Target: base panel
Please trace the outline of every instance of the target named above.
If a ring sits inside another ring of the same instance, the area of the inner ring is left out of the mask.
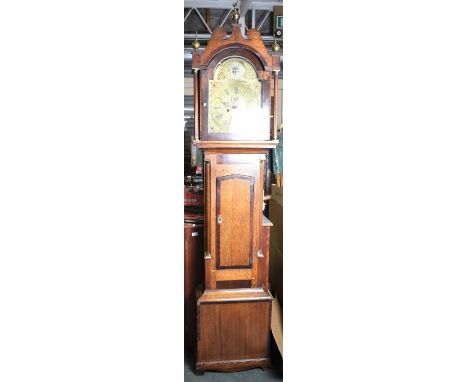
[[[216,362],[196,362],[196,372],[201,373],[205,371],[218,371],[231,372],[248,370],[254,368],[259,367],[264,369],[271,366],[271,362],[269,358],[259,358],[261,359],[243,360],[224,361]]]
[[[220,290],[206,290],[197,301],[197,341],[196,370],[236,371],[268,366],[270,362],[269,345],[270,347],[271,296],[268,291],[264,291],[260,288],[248,288],[244,289]]]

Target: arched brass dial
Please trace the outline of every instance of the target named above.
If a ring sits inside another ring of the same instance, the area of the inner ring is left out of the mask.
[[[260,117],[261,109],[261,84],[257,77],[255,69],[247,60],[239,57],[232,57],[221,62],[216,69],[213,80],[209,80],[209,133],[227,133],[245,130]]]

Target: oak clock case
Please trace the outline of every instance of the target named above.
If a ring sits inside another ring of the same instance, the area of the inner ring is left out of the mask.
[[[269,366],[269,346],[272,297],[268,288],[269,246],[269,231],[271,224],[262,214],[265,160],[268,150],[276,146],[276,97],[271,111],[271,85],[273,80],[276,96],[279,65],[279,56],[268,52],[258,31],[248,30],[246,39],[242,36],[239,24],[234,23],[232,34],[228,37],[223,29],[216,28],[204,52],[194,52],[192,62],[194,73],[195,146],[203,150],[204,160],[205,222],[204,255],[204,286],[197,291],[197,299],[196,372],[201,373],[206,370],[233,371]],[[269,117],[273,111],[273,121]]]

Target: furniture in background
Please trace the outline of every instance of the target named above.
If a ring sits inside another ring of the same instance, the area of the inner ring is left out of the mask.
[[[271,198],[269,202],[269,217],[273,224],[271,231],[270,250],[270,282],[271,288],[277,297],[282,306],[283,300],[283,189],[274,184],[273,183]]]
[[[196,309],[195,290],[196,286],[202,282],[204,277],[203,266],[203,242],[204,232],[203,223],[184,223],[184,324],[185,344],[187,348],[192,348],[196,337]]]

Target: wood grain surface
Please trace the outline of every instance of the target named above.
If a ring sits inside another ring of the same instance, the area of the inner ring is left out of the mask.
[[[199,323],[197,341],[197,370],[232,370],[247,366],[252,367],[258,366],[257,361],[266,362],[269,358],[269,338],[271,311],[271,295],[261,289],[251,288],[245,289],[205,292],[199,299],[197,309]],[[238,362],[245,362],[250,360],[250,363],[241,366]]]
[[[216,183],[217,191],[216,195],[217,199],[217,216],[220,220],[217,224],[217,241],[218,245],[217,252],[217,269],[229,267],[230,268],[251,267],[253,255],[253,235],[254,191],[255,177],[237,174],[233,174],[217,178]]]

